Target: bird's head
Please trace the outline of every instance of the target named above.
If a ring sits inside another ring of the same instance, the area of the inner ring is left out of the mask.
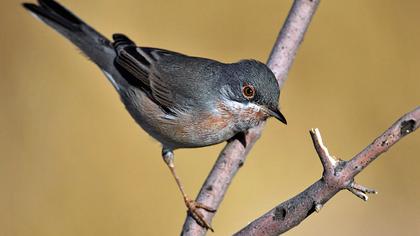
[[[272,71],[263,63],[253,60],[244,60],[237,63],[231,64],[226,68],[225,75],[227,77],[225,81],[226,85],[222,86],[222,92],[227,100],[228,100],[229,106],[234,107],[239,117],[239,121],[250,121],[252,126],[270,117],[273,117],[287,125],[287,121],[279,109],[279,100],[280,90],[276,79]]]

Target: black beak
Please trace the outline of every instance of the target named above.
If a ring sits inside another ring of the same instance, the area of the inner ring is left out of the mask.
[[[278,108],[276,108],[272,110],[270,108],[269,112],[270,110],[270,115],[276,118],[277,119],[281,122],[287,125],[287,121],[286,119],[281,112],[280,112]]]

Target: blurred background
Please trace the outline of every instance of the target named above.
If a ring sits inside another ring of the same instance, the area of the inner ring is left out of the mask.
[[[160,145],[139,128],[125,110],[113,88],[100,71],[61,36],[29,15],[20,5],[20,0],[5,0],[0,10],[0,235],[10,236],[123,235],[178,235],[185,217],[185,207],[175,183],[160,156]],[[281,96],[282,110],[289,122],[287,127],[271,119],[262,136],[233,182],[213,222],[216,232],[208,235],[230,235],[277,204],[295,195],[320,178],[322,170],[308,133],[309,128],[319,127],[331,153],[344,160],[354,156],[402,115],[420,104],[420,1],[357,0],[352,1],[322,1],[297,56]],[[274,41],[293,1],[225,1],[101,0],[89,1],[61,0],[62,3],[107,37],[116,31],[125,33],[140,45],[159,47],[197,56],[208,57],[227,62],[250,58],[266,61]],[[287,235],[420,235],[420,136],[419,131],[401,141],[357,177],[357,181],[367,186],[376,188],[379,192],[366,203],[345,191],[338,194],[317,214],[313,215]],[[176,151],[176,166],[189,194],[195,196],[222,148],[223,144],[212,147]]]

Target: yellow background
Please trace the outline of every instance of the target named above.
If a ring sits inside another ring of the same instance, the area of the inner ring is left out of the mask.
[[[160,146],[134,123],[120,102],[116,93],[100,71],[61,36],[33,18],[22,9],[18,0],[2,0],[0,13],[0,235],[10,236],[123,235],[178,235],[185,216],[185,208],[174,182],[160,156]],[[281,96],[282,110],[290,123],[287,127],[271,119],[264,133],[235,179],[213,222],[216,233],[208,235],[227,235],[235,232],[251,220],[304,189],[321,176],[321,166],[312,146],[308,131],[311,127],[319,127],[330,152],[343,159],[348,159],[357,153],[402,115],[420,104],[420,2],[383,0],[325,1],[321,4],[302,45]],[[61,0],[63,4],[108,37],[115,32],[124,32],[142,46],[153,46],[224,61],[234,61],[245,58],[254,58],[265,61],[292,1],[267,0],[263,1],[214,1],[102,0],[91,1]],[[420,235],[420,134],[418,132],[407,137],[382,156],[357,178],[358,182],[377,189],[380,193],[365,203],[344,190],[326,205],[319,214],[314,214],[287,235]],[[195,196],[223,145],[176,152],[176,166],[190,196]]]

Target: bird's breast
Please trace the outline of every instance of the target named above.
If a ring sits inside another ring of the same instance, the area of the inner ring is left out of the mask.
[[[181,148],[190,148],[207,146],[217,144],[225,141],[231,138],[236,134],[244,131],[256,125],[263,115],[261,112],[253,108],[239,107],[222,101],[203,107],[196,107],[193,109],[174,110],[174,114],[168,114],[163,110],[144,93],[139,90],[128,90],[122,97],[128,111],[139,125],[148,133],[157,140],[162,143],[163,146],[174,149]]]

